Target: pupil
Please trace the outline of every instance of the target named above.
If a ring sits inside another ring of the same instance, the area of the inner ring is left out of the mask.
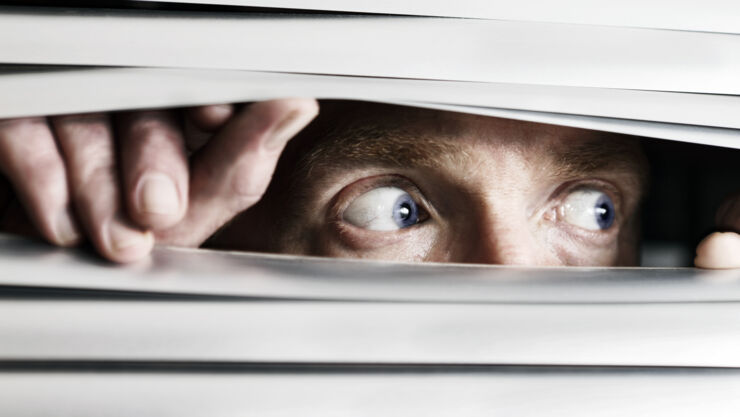
[[[404,194],[398,198],[394,205],[394,207],[392,215],[395,222],[399,228],[406,228],[415,225],[418,221],[418,216],[419,212],[416,204],[408,194]]]
[[[613,204],[609,198],[604,195],[597,202],[594,209],[594,213],[599,227],[603,230],[610,228],[613,224],[615,215],[613,209]]]
[[[597,212],[599,216],[602,220],[606,220],[609,216],[609,207],[604,203],[603,203],[597,208]]]
[[[403,203],[399,208],[399,213],[400,217],[404,220],[407,220],[409,217],[411,212],[411,208],[410,207],[407,203]]]

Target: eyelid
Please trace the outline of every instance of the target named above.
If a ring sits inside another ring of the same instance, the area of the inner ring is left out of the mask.
[[[434,223],[430,222],[437,214],[422,192],[410,179],[396,174],[383,174],[359,179],[343,187],[331,200],[326,213],[328,228],[331,232],[336,242],[347,250],[356,251],[372,251],[392,245],[403,244],[402,242],[413,241],[432,242],[433,239],[430,234],[434,229]],[[359,196],[373,189],[388,186],[400,188],[411,195],[417,203],[419,208],[424,214],[425,219],[414,226],[391,231],[384,231],[368,230],[351,224],[343,220],[344,210]],[[423,244],[413,246],[422,248]]]
[[[330,204],[331,208],[328,213],[330,222],[341,222],[344,211],[356,198],[365,193],[377,188],[384,187],[394,187],[399,188],[410,194],[417,203],[424,214],[424,220],[420,220],[419,224],[431,218],[435,217],[436,213],[433,208],[420,189],[409,179],[400,175],[394,174],[384,174],[363,178],[347,185],[339,191]]]
[[[553,213],[554,217],[553,221],[557,222],[562,227],[582,237],[593,238],[616,235],[621,226],[625,215],[623,205],[623,200],[618,188],[612,184],[603,180],[593,179],[583,180],[572,181],[561,185],[552,193],[548,204],[545,206],[544,213]],[[594,190],[605,193],[613,202],[615,209],[615,215],[614,224],[609,229],[603,230],[587,230],[574,225],[571,225],[564,221],[561,210],[565,201],[570,194],[579,190]]]

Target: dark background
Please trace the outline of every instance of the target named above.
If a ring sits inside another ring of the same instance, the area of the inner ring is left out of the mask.
[[[645,149],[651,164],[651,184],[644,207],[643,222],[644,249],[648,252],[644,257],[644,263],[651,266],[669,263],[675,266],[683,265],[688,266],[692,265],[695,247],[702,238],[715,230],[715,216],[717,209],[724,199],[740,191],[740,151],[725,148],[690,144],[661,140],[645,139]]]

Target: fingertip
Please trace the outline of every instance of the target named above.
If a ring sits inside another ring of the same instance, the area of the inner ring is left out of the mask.
[[[64,247],[69,247],[74,246],[80,243],[82,239],[82,236],[70,210],[69,209],[65,209],[57,215],[54,223],[55,225],[53,234],[50,238],[53,244]]]
[[[154,237],[151,231],[142,231],[126,224],[119,219],[113,219],[103,227],[103,241],[100,250],[103,255],[110,260],[119,263],[131,263],[142,259],[148,256],[154,245]]]
[[[282,150],[283,146],[300,131],[304,128],[315,118],[318,113],[318,104],[315,99],[305,98],[293,98],[287,99],[274,100],[255,104],[256,109],[251,109],[259,113],[263,113],[262,118],[267,121],[269,128],[269,132],[264,137],[264,147],[269,151],[276,151]]]
[[[204,131],[215,131],[227,122],[234,112],[234,106],[231,104],[217,104],[213,105],[209,105],[194,107],[187,110],[187,115],[196,127]]]
[[[314,116],[318,115],[320,109],[318,101],[314,98],[303,98],[299,100],[301,100],[304,102],[304,106],[306,106],[307,110],[311,112]]]
[[[314,117],[318,114],[319,106],[317,100],[310,98],[284,98],[253,103],[241,110],[241,114],[249,113],[258,115],[262,119],[266,120],[269,123],[274,123],[285,118],[287,114],[295,113],[303,115],[306,117]]]
[[[319,105],[317,100],[313,98],[292,98],[284,100],[287,101],[293,106],[301,110],[302,113],[314,115],[318,114],[319,109]]]
[[[297,108],[297,110],[301,116],[300,118],[301,120],[300,131],[304,128],[314,119],[315,119],[319,112],[319,105],[317,100],[312,98],[300,98],[298,99],[292,99],[295,100],[294,104]],[[298,133],[297,130],[294,135]]]
[[[260,103],[257,103],[273,108],[276,113],[283,114],[288,114],[292,113],[299,114],[304,118],[310,120],[314,118],[318,113],[319,109],[319,105],[317,100],[312,98],[288,98],[282,99],[272,100]]]
[[[318,114],[318,101],[310,98],[288,98],[254,103],[242,109],[200,150],[194,155],[191,165],[191,176],[188,211],[183,221],[165,232],[169,237],[187,235],[189,242],[196,244],[204,241],[224,224],[257,202],[261,198],[268,186],[285,143],[308,124]]]
[[[732,232],[716,232],[711,234],[702,240],[697,247],[694,262],[695,266],[699,268],[712,269],[729,269],[740,268],[740,235]]]

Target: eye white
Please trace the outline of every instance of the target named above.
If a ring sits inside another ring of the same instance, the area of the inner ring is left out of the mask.
[[[573,225],[589,230],[604,230],[609,228],[613,224],[614,218],[614,206],[612,200],[605,193],[595,190],[587,189],[573,191],[564,201],[560,209],[561,214],[564,220]]]
[[[407,193],[402,189],[395,187],[379,187],[365,193],[356,198],[345,210],[343,214],[343,219],[348,222],[356,226],[370,230],[383,231],[399,230],[400,228],[393,216],[394,206],[400,197]]]

